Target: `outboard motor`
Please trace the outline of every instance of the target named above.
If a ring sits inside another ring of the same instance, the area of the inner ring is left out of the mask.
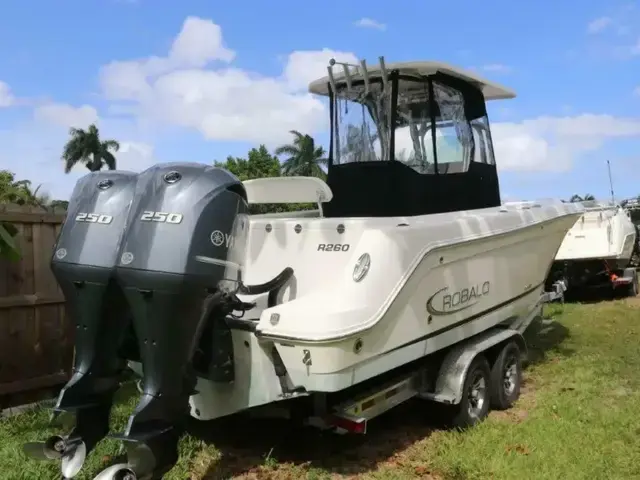
[[[224,315],[223,305],[237,302],[235,293],[240,285],[248,225],[246,192],[241,182],[227,171],[202,164],[176,163],[155,166],[139,174],[135,200],[130,211],[128,223],[120,249],[116,276],[131,309],[143,371],[142,396],[123,433],[115,436],[128,445],[128,463],[110,467],[108,476],[115,478],[126,474],[131,478],[159,478],[173,467],[178,458],[177,444],[189,412],[189,398],[194,392],[196,381],[192,363],[194,351],[200,338],[203,326],[214,310]]]
[[[55,408],[56,414],[65,411],[75,413],[77,423],[69,436],[53,436],[44,442],[29,443],[23,447],[28,455],[38,459],[61,459],[63,477],[71,478],[79,472],[87,455],[109,431],[109,417],[113,396],[119,385],[119,375],[127,364],[118,355],[118,348],[124,336],[130,318],[125,298],[115,281],[114,274],[120,244],[135,190],[137,173],[123,171],[92,172],[77,181],[68,209],[67,216],[55,246],[51,264],[52,271],[64,294],[69,317],[75,327],[76,347],[72,376],[60,393]]]

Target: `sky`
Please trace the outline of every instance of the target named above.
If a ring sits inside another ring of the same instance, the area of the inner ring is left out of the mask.
[[[139,171],[157,162],[180,161],[211,163],[231,155],[242,156],[251,148],[264,142],[270,149],[292,140],[288,130],[296,129],[320,139],[327,138],[328,116],[324,103],[307,92],[309,82],[324,75],[329,58],[351,62],[360,57],[373,64],[381,54],[387,61],[438,60],[471,70],[517,91],[517,99],[490,102],[488,106],[504,200],[568,197],[575,193],[609,197],[607,163],[609,159],[617,198],[640,195],[640,1],[584,0],[579,5],[549,0],[533,2],[450,0],[446,2],[399,0],[393,5],[383,0],[327,0],[321,5],[311,2],[240,0],[221,2],[198,0],[4,0],[0,17],[0,168],[12,170],[20,179],[29,179],[56,198],[66,199],[86,168],[78,167],[65,176],[60,155],[70,127],[82,128],[96,122],[103,138],[114,138],[122,144],[117,156],[119,169]]]

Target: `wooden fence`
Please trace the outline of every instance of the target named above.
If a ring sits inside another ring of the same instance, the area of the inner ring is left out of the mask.
[[[23,258],[17,262],[0,259],[0,398],[4,399],[26,392],[53,388],[62,384],[68,379],[73,353],[73,330],[65,315],[64,299],[49,266],[54,244],[64,219],[64,213],[52,213],[38,207],[28,207],[9,205],[0,205],[0,221],[10,222],[19,230],[16,239]]]

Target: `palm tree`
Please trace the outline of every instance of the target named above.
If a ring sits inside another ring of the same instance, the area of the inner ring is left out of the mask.
[[[109,140],[101,141],[98,129],[95,124],[91,124],[86,131],[82,129],[72,128],[70,130],[71,137],[64,147],[62,158],[65,163],[65,173],[69,173],[72,168],[78,163],[82,163],[91,171],[100,171],[105,164],[110,170],[116,170],[116,159],[111,150],[115,153],[119,150],[120,146],[118,142],[114,140]]]
[[[0,170],[0,204],[10,204],[40,206],[45,206],[49,201],[48,195],[38,195],[40,185],[34,190],[31,189],[31,182],[28,180],[16,180],[15,176],[12,172],[5,170]],[[0,221],[0,258],[16,261],[20,259],[20,251],[15,240],[18,230],[14,225],[8,222]]]
[[[39,193],[42,185],[38,185],[33,191],[31,188],[31,181],[22,181],[25,182],[23,189],[23,198],[22,200],[24,205],[38,206],[46,208],[51,202],[51,198],[49,194],[45,192],[43,193]]]
[[[50,208],[55,209],[57,208],[63,210],[67,210],[69,202],[66,200],[54,200],[50,201],[49,206]]]
[[[41,206],[45,206],[50,202],[50,198],[48,194],[39,194],[40,185],[33,191],[31,185],[31,181],[27,180],[16,180],[15,175],[11,172],[3,169],[0,173],[0,203],[8,203],[20,205]]]
[[[575,194],[571,197],[569,201],[573,203],[573,202],[577,202],[590,201],[595,200],[595,197],[591,194],[588,193],[583,196],[582,196]]]
[[[303,134],[295,130],[289,131],[294,137],[293,143],[278,147],[275,151],[275,155],[287,155],[288,157],[282,165],[282,171],[283,175],[292,176],[313,176],[323,178],[327,175],[321,167],[327,165],[328,161],[325,155],[325,149],[321,146],[316,146],[313,137]]]

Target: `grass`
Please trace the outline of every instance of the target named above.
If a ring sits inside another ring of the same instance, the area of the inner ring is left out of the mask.
[[[439,429],[426,419],[425,402],[409,402],[376,419],[365,437],[339,436],[307,430],[294,430],[282,421],[248,421],[238,418],[199,424],[181,442],[181,462],[164,478],[168,480],[236,478],[240,479],[322,479],[347,478],[370,479],[580,479],[640,479],[640,298],[594,304],[571,304],[549,307],[544,321],[531,327],[528,332],[531,363],[526,371],[522,397],[513,409],[505,412],[493,412],[486,422],[464,433]],[[0,421],[0,478],[10,480],[39,480],[60,478],[56,464],[27,461],[21,452],[21,443],[45,437],[48,411],[36,411]],[[118,455],[119,443],[105,439],[91,455],[80,479],[89,479]],[[114,429],[120,429],[137,398],[131,391],[125,392],[113,415]]]

